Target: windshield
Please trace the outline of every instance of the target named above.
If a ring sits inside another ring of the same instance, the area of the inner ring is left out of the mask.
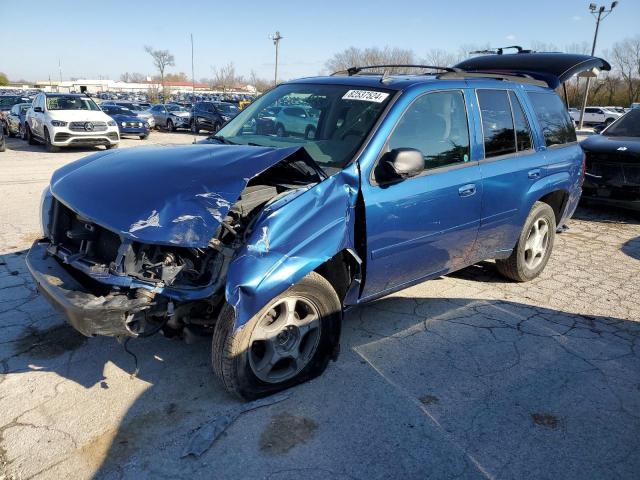
[[[217,135],[232,143],[278,147],[304,146],[308,154],[322,167],[342,168],[348,164],[369,133],[373,126],[392,97],[391,92],[380,89],[367,88],[362,90],[347,86],[335,85],[287,84],[275,88],[256,100],[219,131]]]
[[[134,116],[136,115],[133,112],[127,108],[121,107],[109,106],[104,108],[104,111],[109,114],[127,115]]]
[[[632,110],[622,117],[603,132],[604,136],[623,137],[640,137],[640,109]]]
[[[167,106],[166,104],[166,109],[171,112],[179,111],[180,112],[187,112],[189,111],[185,108],[179,105],[172,104],[168,104]]]
[[[83,97],[65,96],[54,96],[50,97],[47,97],[46,102],[47,106],[47,110],[100,110],[94,101],[88,98]]]
[[[239,109],[239,108],[234,105],[221,103],[222,104],[216,104],[216,106],[222,113],[230,115],[234,115],[238,113]]]

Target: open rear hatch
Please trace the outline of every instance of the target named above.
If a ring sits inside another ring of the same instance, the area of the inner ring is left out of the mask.
[[[586,76],[596,76],[599,71],[608,71],[612,68],[608,62],[600,58],[587,55],[544,52],[531,52],[524,49],[514,54],[492,54],[473,57],[459,63],[454,67],[470,73],[482,73],[520,76],[524,75],[545,82],[549,87],[554,89],[575,75]]]

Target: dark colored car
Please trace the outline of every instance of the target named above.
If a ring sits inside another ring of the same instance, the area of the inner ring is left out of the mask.
[[[30,103],[21,103],[14,105],[11,109],[5,116],[6,123],[9,136],[18,136],[24,140],[26,137],[26,114],[32,104]]]
[[[263,396],[317,376],[338,353],[343,310],[487,259],[496,259],[497,270],[512,281],[530,281],[542,273],[552,252],[556,231],[570,219],[580,199],[585,159],[566,108],[553,89],[582,70],[611,69],[603,59],[581,55],[522,53],[476,57],[431,74],[409,75],[356,67],[332,76],[297,80],[279,85],[257,99],[215,134],[198,144],[97,153],[57,169],[43,195],[42,226],[46,237],[34,243],[26,261],[39,289],[84,335],[145,336],[161,330],[170,335],[212,333],[212,368],[227,390],[247,399]],[[287,103],[317,110],[316,134],[312,137],[256,133],[252,127],[262,114]]]
[[[8,127],[7,123],[6,116],[13,106],[19,103],[30,103],[30,98],[18,95],[2,95],[0,98],[0,127],[4,130],[5,134],[8,134]]]
[[[235,116],[239,110],[233,105],[225,103],[213,102],[196,102],[192,108],[191,127],[192,132],[197,133],[201,130],[206,130],[214,133],[218,131],[221,127]]]
[[[132,111],[124,107],[116,105],[102,105],[102,110],[108,115],[117,123],[121,137],[124,136],[137,136],[143,140],[148,138],[150,130],[148,123],[143,118],[139,117]]]
[[[580,143],[586,155],[586,175],[583,187],[583,198],[589,202],[601,203],[640,211],[640,109],[634,109],[603,130],[600,135],[592,135]]]

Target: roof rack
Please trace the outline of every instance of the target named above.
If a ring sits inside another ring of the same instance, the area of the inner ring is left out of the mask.
[[[454,72],[447,72],[438,75],[438,79],[457,79],[480,78],[485,78],[529,84],[538,86],[547,87],[547,83],[541,80],[538,80],[526,74],[518,74],[514,73],[504,74],[497,72],[469,71],[458,70]]]
[[[471,54],[493,54],[502,55],[504,52],[504,50],[513,49],[517,50],[517,54],[532,53],[533,51],[529,49],[524,49],[520,46],[515,45],[512,46],[492,48],[474,51],[468,52]]]
[[[354,76],[365,70],[379,69],[396,68],[409,68],[424,69],[439,70],[447,72],[456,72],[460,70],[458,69],[450,67],[446,67],[427,65],[405,64],[387,64],[383,65],[358,66],[350,67],[345,70],[337,71],[331,74],[331,76],[342,75]],[[386,75],[385,71],[382,75]]]

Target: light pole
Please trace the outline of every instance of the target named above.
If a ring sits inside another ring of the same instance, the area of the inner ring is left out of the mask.
[[[279,44],[280,40],[285,37],[281,36],[279,31],[276,31],[275,35],[270,35],[269,38],[274,41],[273,42],[275,46],[275,68],[274,85],[277,85],[278,81],[278,66],[279,48]]]
[[[618,1],[613,1],[608,10],[603,6],[598,7],[595,3],[591,3],[589,6],[590,13],[596,17],[596,25],[592,47],[591,56],[595,55],[595,51],[600,22],[606,18],[618,4]],[[580,115],[579,124],[579,131],[583,128],[584,115],[587,103],[591,77],[587,77],[586,82],[583,104]]]

